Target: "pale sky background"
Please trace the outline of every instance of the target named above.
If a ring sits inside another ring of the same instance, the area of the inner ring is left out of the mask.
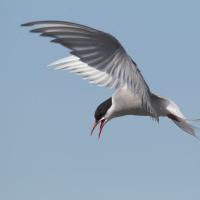
[[[200,117],[200,94],[199,90],[200,80],[200,1],[181,1],[176,0],[160,1],[156,0],[120,1],[109,0],[94,1],[58,0],[54,1],[40,0],[29,1],[25,0],[18,1],[0,0],[0,22],[1,26],[0,39],[1,64],[0,71],[0,187],[0,199],[5,200],[118,200],[126,199],[149,200],[177,200],[200,199],[200,142],[191,136],[186,134],[167,119],[161,119],[159,125],[146,117],[126,117],[115,119],[106,125],[100,142],[95,134],[92,138],[89,134],[94,119],[93,114],[97,106],[105,99],[111,96],[112,91],[89,84],[78,77],[64,71],[56,71],[45,68],[49,63],[67,55],[69,51],[63,47],[55,44],[49,43],[49,39],[40,37],[36,34],[29,34],[28,28],[20,27],[21,23],[37,20],[44,20],[48,19],[72,21],[93,27],[110,33],[117,37],[139,66],[152,91],[171,98],[181,107],[183,112],[190,118]]]

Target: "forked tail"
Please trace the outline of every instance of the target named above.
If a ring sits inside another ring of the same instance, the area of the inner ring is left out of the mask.
[[[179,117],[173,114],[168,114],[167,117],[171,119],[174,123],[184,131],[196,137],[197,137],[196,133],[196,129],[198,129],[192,125],[192,123],[191,125],[187,119]]]
[[[154,105],[157,109],[157,110],[160,114],[160,116],[166,116],[170,119],[180,128],[184,131],[197,138],[200,139],[200,137],[197,136],[197,130],[198,128],[191,123],[191,122],[195,123],[196,122],[200,122],[200,120],[188,120],[183,114],[180,109],[172,100],[158,96],[159,95],[152,94],[152,98],[154,103],[155,103]]]
[[[199,139],[200,139],[197,135],[197,130],[198,128],[194,126],[194,125],[190,123],[193,122],[198,122],[198,120],[189,120],[185,118],[183,114],[180,110],[178,106],[172,101],[168,99],[168,104],[166,108],[169,113],[168,112],[167,117],[171,119],[176,125],[184,131],[190,134]]]

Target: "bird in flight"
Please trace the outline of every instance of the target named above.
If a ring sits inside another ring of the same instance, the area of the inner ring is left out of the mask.
[[[86,26],[70,22],[60,21],[36,21],[22,24],[22,26],[30,26],[34,28],[30,32],[38,33],[42,36],[45,36],[53,38],[52,42],[60,44],[71,50],[69,56],[49,64],[56,69],[67,70],[79,75],[90,82],[97,85],[116,89],[113,95],[98,106],[94,114],[95,120],[91,133],[92,134],[96,126],[99,124],[99,136],[100,138],[104,126],[108,121],[116,117],[127,115],[149,116],[159,122],[159,117],[167,117],[170,119],[179,127],[184,131],[196,137],[195,129],[184,116],[177,105],[172,100],[160,96],[152,92],[143,77],[137,65],[126,52],[124,48],[116,38],[109,34]]]

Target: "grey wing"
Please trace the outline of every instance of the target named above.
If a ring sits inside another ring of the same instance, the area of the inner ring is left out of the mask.
[[[34,28],[31,32],[41,33],[40,35],[54,38],[52,42],[58,43],[70,49],[72,55],[57,61],[51,64],[53,66],[57,69],[65,69],[81,75],[86,79],[95,84],[112,88],[119,88],[126,84],[131,91],[141,96],[142,102],[143,105],[151,116],[157,118],[156,112],[151,104],[151,93],[149,88],[138,68],[136,64],[125,51],[124,49],[116,38],[109,34],[86,26],[69,22],[57,21],[37,21],[24,24],[22,26],[33,26]]]

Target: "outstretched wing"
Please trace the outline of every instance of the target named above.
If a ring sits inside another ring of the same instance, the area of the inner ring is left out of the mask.
[[[126,84],[130,90],[135,93],[141,96],[143,106],[151,116],[157,118],[156,112],[155,111],[151,104],[150,95],[151,95],[150,90],[148,86],[140,72],[135,62],[129,56],[116,38],[109,34],[86,26],[69,22],[57,21],[37,21],[24,24],[22,26],[33,26],[34,28],[31,32],[41,33],[40,36],[46,36],[54,38],[52,42],[58,43],[70,49],[72,55],[57,61],[51,64],[57,69],[66,69],[73,72],[82,75],[86,79],[95,84],[112,88],[118,88]]]

